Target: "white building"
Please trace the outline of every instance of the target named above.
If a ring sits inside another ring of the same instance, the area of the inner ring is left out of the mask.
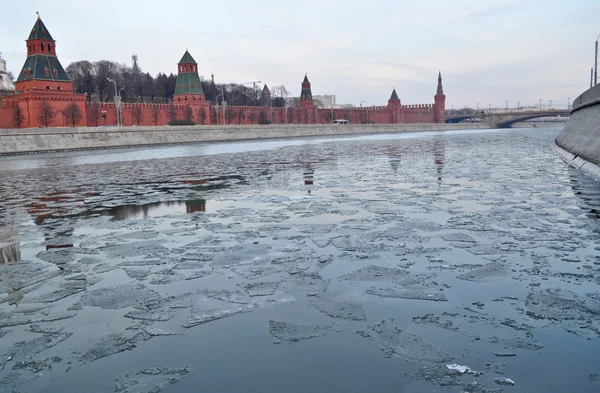
[[[6,69],[6,62],[1,56],[1,52],[0,54],[0,90],[7,90],[12,91],[16,90],[14,84],[10,78]]]

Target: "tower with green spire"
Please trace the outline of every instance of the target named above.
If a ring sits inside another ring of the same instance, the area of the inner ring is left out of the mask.
[[[388,107],[391,109],[392,113],[392,117],[391,119],[394,124],[402,122],[402,108],[401,101],[395,89],[394,87],[391,95],[388,101]]]
[[[314,101],[313,101],[311,89],[311,85],[307,77],[307,75],[305,75],[305,77],[302,83],[302,87],[301,94],[299,102],[299,106],[304,107],[313,107],[314,105]]]
[[[62,66],[56,55],[56,42],[44,24],[38,13],[37,19],[26,41],[27,51],[27,58],[17,79],[15,86],[17,91],[29,91],[33,89],[60,90],[65,91],[73,91],[73,87],[69,77]]]
[[[185,52],[178,64],[178,72],[174,95],[174,100],[178,103],[192,103],[195,101],[205,101],[205,96],[198,73],[198,64],[187,50]]]

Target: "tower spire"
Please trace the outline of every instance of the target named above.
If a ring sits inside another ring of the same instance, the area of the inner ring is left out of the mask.
[[[311,85],[309,81],[306,73],[304,79],[302,83],[302,87],[299,106],[307,106],[311,107],[315,104],[314,103],[312,96]]]
[[[437,94],[443,94],[443,89],[442,80],[441,71],[440,69],[438,76]]]

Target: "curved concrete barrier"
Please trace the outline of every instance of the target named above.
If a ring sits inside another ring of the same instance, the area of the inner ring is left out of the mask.
[[[573,107],[570,118],[563,131],[555,140],[557,147],[568,152],[571,156],[564,153],[559,153],[560,156],[568,162],[575,160],[579,163],[584,161],[589,162],[597,166],[600,165],[600,84],[586,91],[574,100]],[[583,165],[576,164],[578,165],[574,165],[583,169]],[[594,170],[589,172],[595,174]]]

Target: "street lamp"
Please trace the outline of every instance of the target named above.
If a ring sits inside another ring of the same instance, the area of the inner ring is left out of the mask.
[[[119,128],[122,124],[121,113],[121,99],[117,85],[116,80],[109,78],[107,78],[108,81],[114,83],[115,91],[115,99],[114,97],[117,116],[117,125]]]
[[[597,83],[597,74],[598,60],[598,56],[599,44],[600,36],[599,34],[595,42],[595,44],[594,71],[594,87]]]
[[[369,119],[367,103],[363,101],[361,101],[361,108],[363,103],[365,104],[366,114],[366,124],[369,124]]]
[[[539,106],[541,112],[542,109],[542,99],[539,99]]]

